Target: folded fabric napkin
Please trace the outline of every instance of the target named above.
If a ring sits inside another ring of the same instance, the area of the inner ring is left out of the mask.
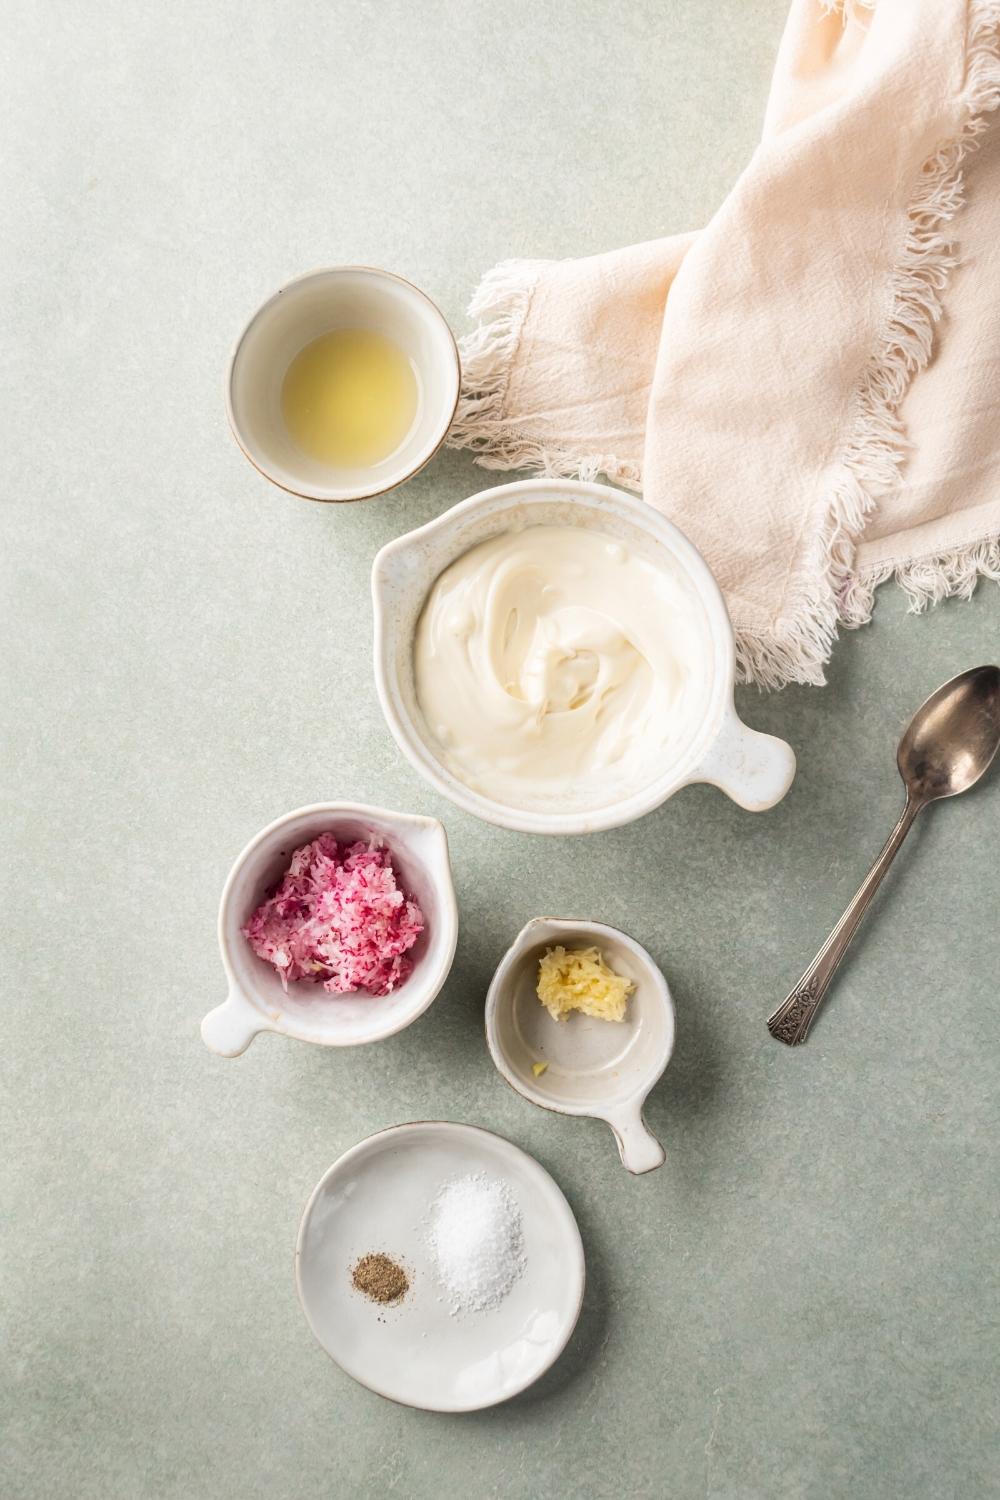
[[[1000,133],[984,126],[1000,100],[1000,0],[794,0],[777,61],[761,143],[730,195],[705,230],[581,260],[505,262],[486,275],[469,308],[481,325],[463,341],[464,387],[451,444],[472,448],[487,469],[532,468],[551,475],[598,476],[637,489],[692,537],[714,570],[734,619],[741,675],[770,687],[793,681],[820,683],[839,626],[868,621],[876,585],[894,573],[918,609],[951,593],[970,595],[980,573],[1000,580],[1000,298],[994,256],[1000,236]]]

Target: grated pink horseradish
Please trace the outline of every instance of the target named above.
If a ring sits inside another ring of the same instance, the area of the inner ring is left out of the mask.
[[[388,995],[412,973],[413,961],[405,956],[425,926],[420,907],[399,889],[389,850],[383,844],[356,842],[340,852],[333,834],[323,834],[294,852],[288,870],[273,893],[256,909],[241,931],[255,953],[276,968],[287,991],[289,982],[312,982],[335,994],[363,990],[374,996]]]

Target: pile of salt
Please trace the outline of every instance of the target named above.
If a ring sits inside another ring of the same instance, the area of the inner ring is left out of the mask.
[[[498,1306],[523,1271],[525,1262],[520,1212],[507,1185],[482,1171],[446,1182],[431,1205],[427,1240],[441,1284],[447,1292],[451,1313],[482,1311]]]

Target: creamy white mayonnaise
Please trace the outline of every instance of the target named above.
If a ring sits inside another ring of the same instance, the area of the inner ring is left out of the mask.
[[[442,762],[465,784],[504,805],[579,809],[600,807],[651,782],[678,758],[703,720],[711,683],[712,641],[709,623],[691,582],[667,552],[646,555],[600,532],[572,526],[528,526],[478,544],[451,564],[435,581],[418,622],[414,650],[415,684],[419,705]]]

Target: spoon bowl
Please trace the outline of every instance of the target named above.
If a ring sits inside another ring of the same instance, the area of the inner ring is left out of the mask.
[[[1000,666],[986,665],[965,671],[940,687],[920,707],[904,733],[897,751],[897,765],[910,798],[921,803],[961,794],[977,782],[989,767],[1000,745]]]

